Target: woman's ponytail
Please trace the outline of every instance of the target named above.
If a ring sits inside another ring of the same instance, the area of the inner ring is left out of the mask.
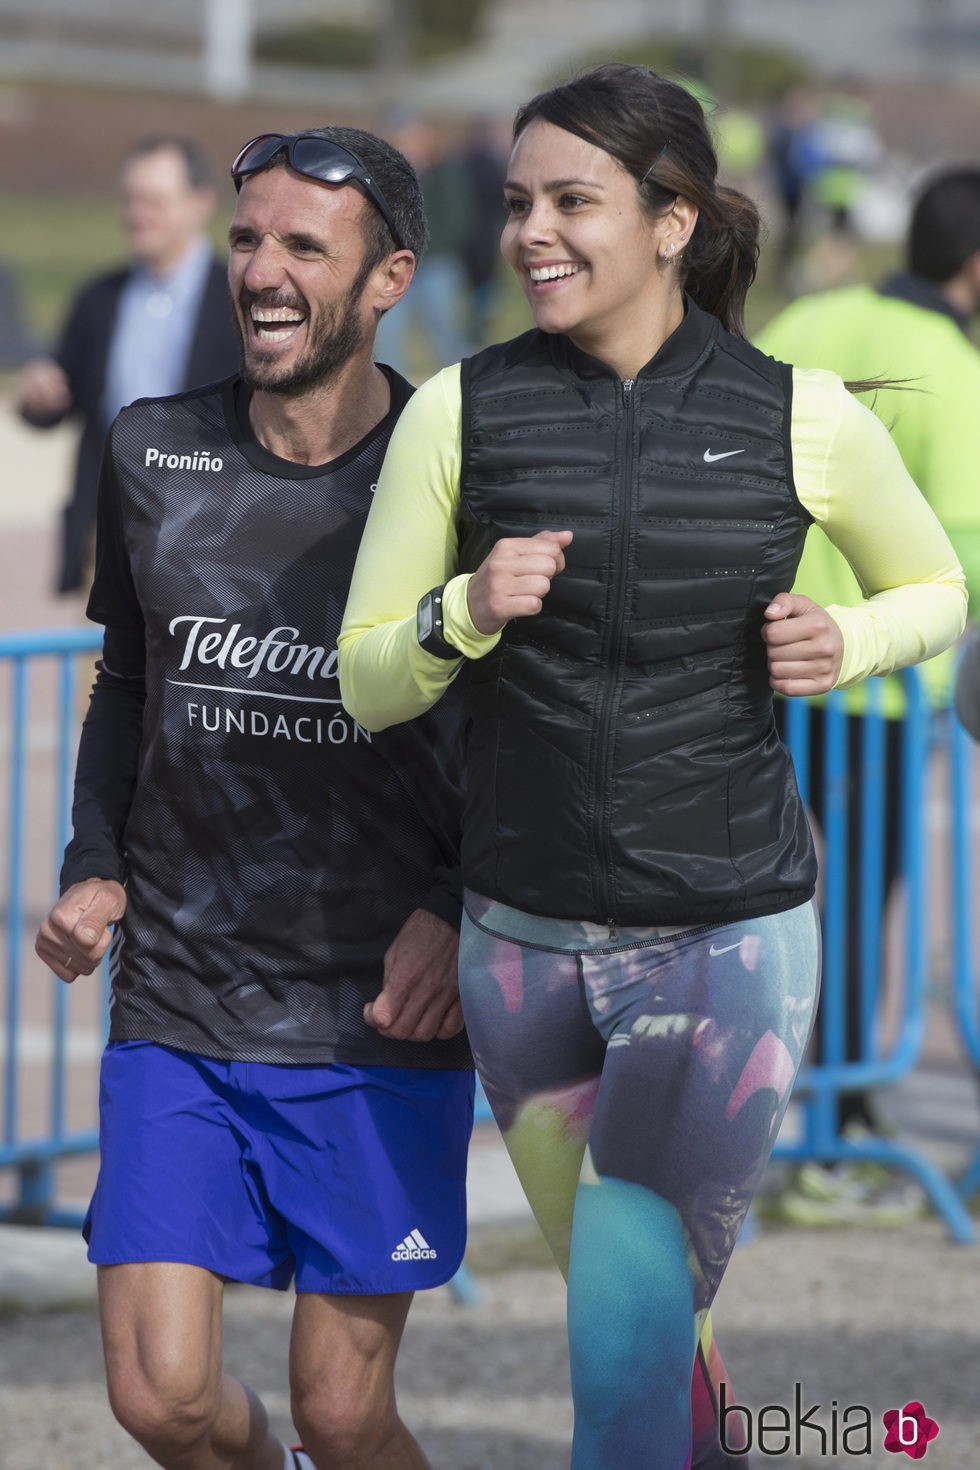
[[[682,257],[684,288],[699,307],[718,318],[729,331],[745,340],[744,310],[747,294],[756,274],[760,250],[760,218],[755,203],[736,189],[720,186],[707,198],[698,199],[699,215],[696,227]]]

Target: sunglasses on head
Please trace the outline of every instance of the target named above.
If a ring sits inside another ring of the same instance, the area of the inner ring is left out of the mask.
[[[394,222],[391,210],[382,192],[358,157],[340,144],[311,134],[285,135],[276,132],[256,136],[242,148],[231,167],[231,176],[238,191],[245,178],[266,168],[278,153],[285,150],[289,165],[294,171],[310,179],[333,185],[352,183],[360,187],[384,219],[397,248],[405,248]]]

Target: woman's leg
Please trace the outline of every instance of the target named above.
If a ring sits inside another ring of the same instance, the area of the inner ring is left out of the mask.
[[[530,946],[479,929],[464,913],[460,949],[460,987],[468,1034],[486,1095],[536,1219],[564,1276],[567,1272],[574,1202],[605,1052],[605,1041],[595,1030],[582,997],[577,954]]]
[[[696,1340],[766,1163],[808,1040],[817,988],[819,949],[816,915],[809,905],[786,914],[676,937],[628,953],[582,956],[583,986],[593,1018],[608,1044],[574,1216],[569,1281],[569,1316],[576,1423],[572,1470],[682,1470],[693,1441],[689,1411],[691,1368]]]
[[[642,1015],[651,993],[643,969],[637,994],[634,951],[607,957],[562,953],[504,938],[465,921],[461,949],[461,981],[468,1028],[490,1102],[535,1215],[562,1270],[568,1272],[572,1209],[596,1103],[612,1009],[608,984],[593,966],[607,964],[626,975],[626,989]],[[683,1254],[687,1284],[677,1269],[666,1271],[658,1285],[670,1303],[686,1302],[687,1391],[694,1409],[694,1466],[701,1470],[721,1470],[731,1464],[720,1448],[717,1423],[718,1385],[728,1379],[705,1313],[698,1314],[703,1333],[695,1362],[691,1320],[693,1308],[685,1243]],[[674,1214],[646,1200],[632,1210],[648,1222],[647,1236],[662,1237],[653,1255],[678,1261]],[[651,1396],[651,1376],[639,1372],[641,1414],[634,1421],[644,1443],[637,1463],[650,1470],[646,1423]],[[602,1362],[604,1379],[589,1395],[620,1403],[623,1394],[608,1395],[613,1356],[607,1350],[592,1360]],[[632,1218],[627,1196],[643,1200],[643,1191],[609,1190],[602,1204],[614,1193],[622,1219]],[[677,941],[667,939],[653,948],[656,967],[677,955]],[[658,1318],[647,1297],[639,1326],[644,1329]],[[592,1291],[612,1288],[575,1283],[574,1293],[587,1301]],[[602,1215],[597,1199],[589,1201],[588,1216]],[[615,1261],[611,1233],[604,1252]],[[576,1231],[588,1237],[588,1226],[576,1223]],[[615,1315],[605,1315],[620,1337]],[[637,1363],[633,1358],[630,1379],[637,1380]]]

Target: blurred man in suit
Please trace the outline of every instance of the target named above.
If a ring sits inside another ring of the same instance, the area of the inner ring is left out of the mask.
[[[57,590],[63,594],[86,589],[93,543],[99,468],[106,431],[120,409],[140,397],[166,395],[228,376],[238,364],[237,341],[229,308],[225,266],[216,256],[206,232],[217,202],[207,165],[196,143],[178,136],[162,135],[140,141],[124,159],[120,181],[122,220],[132,253],[131,263],[84,284],[71,308],[56,351],[30,360],[22,371],[18,393],[20,414],[33,427],[50,428],[71,416],[81,421],[81,431],[72,493],[65,510]]]

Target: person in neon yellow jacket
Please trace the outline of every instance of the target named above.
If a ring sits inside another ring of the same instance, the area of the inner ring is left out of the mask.
[[[943,525],[965,570],[969,596],[980,599],[980,355],[967,333],[980,308],[980,168],[948,168],[929,177],[913,202],[906,242],[904,267],[877,285],[855,285],[802,297],[777,315],[754,337],[757,347],[798,367],[830,369],[849,381],[881,380],[885,385],[860,395],[888,428],[908,470]],[[808,535],[793,590],[824,604],[858,605],[864,595],[848,563],[825,536]],[[897,877],[900,852],[897,837],[899,788],[898,749],[905,698],[899,678],[891,675],[877,692],[886,717],[886,770],[885,897]],[[848,999],[847,1058],[860,1056],[860,886],[856,879],[860,837],[858,784],[852,781],[849,829]],[[922,666],[932,702],[939,707],[948,701],[954,654],[950,650]],[[852,763],[859,758],[862,718],[868,704],[868,686],[862,683],[846,695]],[[841,1098],[839,1125],[875,1126],[870,1101],[863,1093],[849,1093]],[[813,721],[812,790],[814,806],[821,806],[822,714]]]
[[[967,334],[971,320],[980,310],[980,169],[955,169],[935,175],[920,193],[912,212],[906,247],[906,266],[876,286],[858,285],[801,297],[773,318],[755,337],[755,344],[772,356],[800,367],[830,369],[848,381],[882,380],[886,385],[859,395],[888,427],[908,470],[950,537],[966,575],[970,598],[980,597],[980,497],[977,493],[977,473],[980,462],[980,353]],[[826,603],[858,605],[864,596],[847,562],[826,537],[809,536],[798,573],[795,589]],[[923,666],[938,703],[948,687],[953,655],[947,653]],[[897,678],[886,684],[885,712],[896,716],[905,710]],[[866,695],[861,686],[849,694],[849,708],[856,712],[865,707]]]

